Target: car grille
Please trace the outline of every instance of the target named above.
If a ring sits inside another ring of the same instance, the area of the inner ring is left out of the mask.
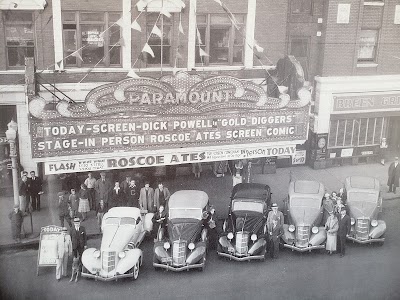
[[[360,240],[366,240],[368,239],[369,229],[369,219],[363,218],[358,218],[356,222],[356,238]]]
[[[244,255],[248,253],[248,242],[249,236],[248,232],[237,232],[236,235],[236,239],[235,243],[236,253],[240,255]]]
[[[296,229],[296,245],[299,247],[307,247],[309,242],[310,232],[310,226],[298,226]]]
[[[173,265],[180,266],[185,264],[186,258],[186,241],[181,241],[177,240],[179,241],[174,241],[173,244],[172,253]]]
[[[115,251],[103,251],[102,256],[102,269],[108,272],[109,272],[115,269],[115,265],[116,253]]]

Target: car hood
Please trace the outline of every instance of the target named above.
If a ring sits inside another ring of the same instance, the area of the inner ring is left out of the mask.
[[[307,226],[313,225],[314,221],[317,219],[320,214],[320,208],[314,208],[303,206],[294,206],[290,207],[290,215],[294,225]]]
[[[359,218],[364,217],[370,218],[376,215],[377,208],[377,204],[373,202],[368,202],[354,201],[352,202],[348,202],[347,204],[349,208],[349,215],[355,219]]]
[[[241,211],[235,211],[237,212],[232,212],[232,219],[234,226],[235,231],[245,231],[254,233],[258,232],[261,227],[265,224],[266,219],[264,214],[257,213],[253,212]]]
[[[197,236],[201,233],[202,227],[202,220],[188,219],[172,219],[174,220],[169,220],[168,225],[168,232],[170,240],[173,241],[181,239],[181,240],[185,240],[189,243],[194,241]]]
[[[106,250],[122,251],[131,239],[134,233],[137,229],[132,225],[106,225],[103,229],[103,235],[101,245],[101,251]]]

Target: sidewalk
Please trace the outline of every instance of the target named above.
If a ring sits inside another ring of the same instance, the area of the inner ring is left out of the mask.
[[[301,166],[277,169],[276,174],[258,174],[262,171],[254,167],[253,182],[258,182],[268,184],[271,188],[273,201],[277,202],[280,207],[282,204],[282,200],[287,197],[288,185],[291,175],[293,180],[303,179],[308,180],[317,180],[324,184],[328,192],[337,191],[343,186],[344,179],[348,176],[359,175],[375,177],[380,181],[383,198],[385,200],[400,198],[400,189],[398,194],[388,193],[386,184],[389,162],[385,166],[377,164],[338,167],[321,170],[314,170],[307,166]],[[48,176],[45,193],[41,198],[41,212],[32,212],[33,228],[33,233],[31,233],[30,216],[25,217],[24,223],[26,232],[31,234],[19,244],[15,244],[11,236],[11,227],[8,215],[13,206],[13,201],[12,197],[0,195],[0,249],[6,249],[38,243],[41,227],[49,225],[60,225],[57,209],[57,192],[60,191],[60,183],[52,176]],[[186,173],[172,180],[170,179],[165,180],[165,185],[170,189],[171,193],[183,189],[199,189],[205,191],[209,196],[211,204],[214,205],[218,215],[224,217],[227,213],[229,202],[229,198],[232,187],[232,176],[228,173],[225,177],[219,178],[214,177],[211,170],[205,169],[200,179],[196,179],[190,172],[189,167]],[[86,229],[89,238],[99,236],[99,231],[95,216],[95,212],[91,211],[88,215],[88,219],[81,223]]]

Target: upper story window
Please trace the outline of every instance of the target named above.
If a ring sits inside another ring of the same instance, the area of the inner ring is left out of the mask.
[[[310,39],[307,37],[291,37],[290,40],[290,49],[289,53],[295,57],[300,63],[303,69],[306,80],[308,79],[309,67],[309,49]]]
[[[310,15],[312,11],[312,0],[291,0],[290,4],[290,8],[291,14],[297,14]]]
[[[197,20],[197,24],[201,39],[196,38],[196,55],[195,60],[196,64],[211,65],[242,65],[243,63],[244,50],[245,20],[245,14],[234,14],[236,21],[236,27],[230,19],[227,14],[202,14],[196,16]],[[200,48],[206,52],[209,56],[200,56]]]
[[[67,57],[64,62],[66,66],[85,67],[117,67],[121,66],[121,44],[120,46],[121,31],[120,26],[114,23],[121,17],[121,13],[105,12],[63,12],[63,30],[64,52],[64,57]],[[69,55],[79,49],[79,54],[82,60],[78,57]]]
[[[146,29],[147,33],[148,43],[154,53],[154,57],[147,53],[143,52],[144,60],[148,66],[163,65],[171,65],[172,59],[172,49],[171,51],[172,43],[173,26],[172,22],[173,18],[173,13],[171,18],[165,17],[164,15],[157,13],[148,13],[146,16]],[[158,35],[152,32],[155,24],[162,34],[162,38]]]
[[[378,35],[378,30],[370,29],[366,30],[361,30],[359,41],[358,56],[358,61],[361,61],[374,62],[376,58],[376,54]]]
[[[3,18],[5,26],[5,32],[7,64],[7,68],[21,68],[25,66],[25,57],[34,57],[34,33],[33,16],[31,12],[20,12],[8,11],[3,13]]]

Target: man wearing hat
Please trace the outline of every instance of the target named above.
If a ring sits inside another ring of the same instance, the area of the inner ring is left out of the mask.
[[[396,193],[396,189],[399,185],[400,171],[399,161],[398,157],[395,157],[395,161],[394,162],[390,164],[388,172],[388,181],[387,185],[389,186],[389,192],[391,192]]]
[[[284,220],[284,218],[283,213],[278,210],[278,206],[277,203],[273,203],[272,206],[272,212],[271,210],[268,214],[267,221],[267,227],[269,232],[272,232],[273,230],[273,223],[272,221],[274,217],[277,221],[277,225],[279,228],[283,228]]]
[[[61,276],[67,276],[67,269],[68,259],[71,254],[72,256],[72,243],[70,235],[66,234],[68,233],[68,229],[64,226],[61,233],[58,237],[56,241],[56,253],[57,257],[56,262],[56,279],[59,281],[61,278]]]
[[[62,191],[57,194],[58,198],[58,211],[61,227],[64,227],[64,221],[65,219],[71,228],[72,226],[70,212],[71,207],[70,205],[69,198],[66,191]]]
[[[111,192],[113,188],[113,183],[112,185],[111,181],[106,178],[106,174],[105,172],[101,172],[100,174],[101,178],[97,180],[94,186],[94,187],[96,194],[96,208],[99,204],[100,200],[103,200],[107,211],[108,208],[109,202],[111,196]]]
[[[338,243],[338,250],[340,253],[340,257],[343,257],[345,254],[345,245],[347,236],[350,234],[351,226],[351,221],[350,217],[346,214],[346,208],[342,206],[340,213],[339,220],[339,224],[337,233]]]
[[[71,229],[71,233],[72,247],[74,255],[74,257],[79,257],[80,261],[83,252],[85,249],[87,240],[86,231],[84,227],[80,225],[80,219],[78,218],[74,218],[73,225]]]
[[[20,209],[18,204],[14,206],[13,211],[10,212],[8,217],[11,221],[11,226],[12,236],[15,241],[19,243],[21,240],[21,231],[23,220],[23,215]]]

